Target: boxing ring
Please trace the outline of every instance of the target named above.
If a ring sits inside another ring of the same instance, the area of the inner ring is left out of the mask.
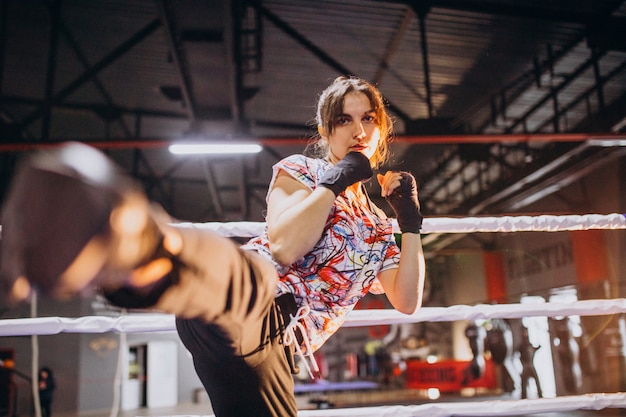
[[[330,409],[322,410],[303,410],[298,413],[302,417],[388,417],[400,417],[495,416],[516,415],[579,410],[600,410],[608,408],[626,408],[626,393],[596,393],[548,398],[513,400],[446,402],[436,402],[424,404]],[[412,315],[405,315],[390,309],[370,310],[353,310],[342,327],[350,327],[427,322],[449,322],[462,320],[517,319],[528,317],[601,316],[626,313],[626,299],[584,300],[573,302],[552,302],[540,304],[498,304],[458,305],[447,307],[424,307]],[[626,230],[626,215],[617,213],[605,215],[596,214],[555,216],[547,215],[531,216],[475,217],[456,218],[448,217],[424,219],[422,233],[532,232],[550,232],[600,229],[605,230]],[[0,320],[0,336],[20,336],[49,335],[63,333],[98,333],[115,332],[124,335],[128,333],[175,332],[175,318],[167,314],[142,313],[115,317],[105,316],[89,316],[76,318],[52,317],[9,319]],[[226,237],[249,237],[258,235],[265,224],[253,222],[230,223],[183,223],[188,227],[208,228]]]

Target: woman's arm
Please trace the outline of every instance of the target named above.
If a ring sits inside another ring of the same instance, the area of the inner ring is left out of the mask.
[[[396,214],[398,223],[402,233],[402,244],[399,268],[381,272],[378,278],[394,308],[403,313],[411,314],[421,307],[425,276],[425,263],[420,232],[423,217],[420,212],[416,182],[411,174],[404,172],[396,172],[390,171],[382,175],[378,174],[378,180],[381,187],[381,195],[386,198]]]
[[[274,185],[269,194],[267,215],[268,233],[272,255],[277,262],[283,265],[290,265],[302,257],[311,250],[320,238],[336,195],[329,188],[319,187],[312,191],[288,174],[281,170],[274,181]]]
[[[290,265],[302,257],[311,250],[320,238],[335,198],[348,187],[370,177],[372,173],[369,159],[363,154],[359,152],[349,152],[341,160],[324,172],[319,181],[316,189],[312,191],[282,170],[278,174],[268,198],[268,212],[267,219],[270,250],[274,259],[282,265]]]
[[[422,304],[423,292],[425,277],[425,263],[421,239],[421,235],[414,233],[402,233],[402,248],[400,258],[400,263],[398,268],[386,270],[378,274],[378,278],[385,291],[387,297],[395,309],[406,314],[412,314],[420,308]]]

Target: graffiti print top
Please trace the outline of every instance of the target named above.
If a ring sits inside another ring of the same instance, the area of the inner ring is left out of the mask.
[[[308,305],[311,313],[303,320],[313,351],[317,350],[332,334],[340,328],[347,315],[367,292],[382,293],[382,287],[375,276],[381,271],[398,267],[400,253],[393,234],[391,220],[367,199],[368,205],[351,190],[346,190],[337,197],[331,210],[321,238],[307,255],[289,267],[280,266],[271,257],[267,232],[243,246],[248,249],[254,249],[271,260],[277,269],[280,279],[276,294],[293,293],[299,306]],[[270,191],[277,175],[281,169],[313,191],[316,187],[318,180],[331,165],[326,161],[293,154],[273,166],[273,177],[269,189]]]

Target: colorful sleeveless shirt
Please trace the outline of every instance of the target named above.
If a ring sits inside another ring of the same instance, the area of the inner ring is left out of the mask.
[[[341,327],[347,315],[367,292],[382,293],[382,287],[375,276],[381,271],[398,267],[400,253],[393,234],[391,219],[387,219],[383,212],[370,202],[369,206],[358,202],[352,190],[346,190],[336,198],[325,225],[321,238],[307,255],[288,267],[280,265],[271,258],[266,227],[262,236],[253,239],[244,245],[244,249],[254,249],[274,263],[279,275],[277,296],[287,293],[293,294],[299,306],[309,305],[310,312],[303,320],[312,351],[319,349],[329,337]],[[323,160],[306,157],[302,155],[291,155],[273,166],[273,176],[269,187],[270,191],[278,174],[282,170],[312,190],[316,188],[319,179],[332,165]]]

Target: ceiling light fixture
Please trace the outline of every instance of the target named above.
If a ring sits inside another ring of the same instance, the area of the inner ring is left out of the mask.
[[[251,143],[189,143],[185,144],[182,143],[178,144],[173,144],[168,147],[170,153],[178,155],[195,155],[218,154],[249,154],[261,152],[262,148],[260,145]]]
[[[626,139],[590,139],[588,143],[592,146],[607,147],[626,147]]]

